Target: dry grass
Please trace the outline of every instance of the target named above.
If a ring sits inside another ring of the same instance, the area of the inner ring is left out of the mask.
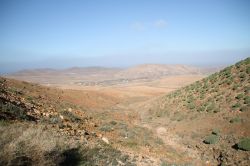
[[[34,165],[41,166],[45,165],[54,166],[52,165],[66,166],[70,165],[72,166],[83,165],[81,166],[98,165],[118,165],[118,161],[120,161],[127,165],[133,165],[129,156],[114,148],[110,145],[104,144],[103,142],[99,141],[96,142],[93,147],[89,146],[82,145],[76,140],[60,136],[53,130],[41,125],[26,123],[21,123],[11,124],[5,121],[0,121],[0,133],[1,131],[0,140],[0,149],[1,147],[0,156],[0,165],[5,165],[24,166]]]
[[[74,148],[77,146],[73,144],[70,145],[64,138],[58,136],[56,132],[49,130],[44,126],[40,125],[33,125],[22,123],[23,124],[19,123],[15,124],[0,124],[0,133],[1,131],[0,140],[1,140],[0,145],[1,150],[0,153],[0,165],[16,165],[20,164],[33,165],[57,165],[63,162],[64,158],[62,154],[65,150]]]

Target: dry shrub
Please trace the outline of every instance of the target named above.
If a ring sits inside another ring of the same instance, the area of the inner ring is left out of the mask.
[[[68,141],[65,141],[65,138],[60,137],[55,131],[47,129],[45,126],[39,125],[30,125],[18,123],[17,124],[3,125],[0,126],[0,149],[1,147],[0,156],[0,165],[57,165],[63,162],[64,158],[63,157],[63,152],[70,149],[75,147],[74,143],[69,145]]]

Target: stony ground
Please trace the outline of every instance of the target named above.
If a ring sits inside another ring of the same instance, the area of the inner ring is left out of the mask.
[[[44,165],[47,161],[50,165],[66,165],[70,162],[76,161],[75,165],[163,165],[249,165],[250,159],[250,152],[240,148],[239,144],[242,139],[246,139],[250,136],[249,87],[249,59],[248,59],[202,80],[203,76],[174,76],[149,82],[133,83],[126,85],[98,86],[80,86],[60,85],[61,89],[2,78],[0,80],[0,102],[1,106],[0,117],[1,141],[0,148],[5,150],[0,153],[1,163],[5,165],[23,163],[34,165],[34,161],[39,161],[40,165]],[[47,158],[48,154],[53,154],[54,158]],[[196,82],[184,88],[180,88],[194,82]],[[34,138],[42,136],[43,140]],[[36,156],[31,154],[42,154]],[[44,149],[42,145],[47,145]],[[49,142],[46,138],[53,141]]]

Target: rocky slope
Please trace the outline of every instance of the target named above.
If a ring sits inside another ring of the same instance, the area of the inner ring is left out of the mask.
[[[64,91],[45,87],[29,83],[6,79],[1,77],[0,82],[0,129],[1,135],[0,148],[2,149],[0,153],[0,165],[125,165],[136,165],[136,163],[144,162],[144,159],[139,159],[138,156],[131,156],[126,152],[122,152],[110,145],[109,139],[105,136],[105,132],[99,129],[100,122],[91,117],[83,108],[66,100],[62,100]]]
[[[136,116],[134,113],[120,112],[109,110],[95,111],[95,105],[92,110],[84,106],[87,101],[78,103],[79,101],[89,98],[89,92],[77,91],[65,91],[53,88],[50,88],[35,84],[3,78],[1,76],[0,81],[0,141],[0,148],[3,149],[0,153],[0,165],[96,165],[160,165],[161,161],[160,158],[164,158],[168,155],[164,152],[165,146],[161,144],[161,140],[155,136],[151,131],[139,126],[134,123]],[[99,101],[100,97],[95,101]]]
[[[214,165],[248,165],[250,161],[250,152],[242,150],[239,146],[241,141],[245,139],[245,149],[247,149],[250,144],[249,140],[250,134],[250,58],[248,58],[239,62],[232,66],[226,68],[221,71],[211,75],[208,77],[176,91],[152,102],[148,108],[148,112],[144,115],[145,121],[144,123],[149,123],[152,125],[161,124],[163,127],[168,128],[169,135],[174,135],[179,145],[182,145],[188,149],[188,151],[194,150],[198,152],[202,159]]]
[[[0,133],[0,148],[4,150],[0,151],[0,165],[67,165],[71,164],[76,165],[181,165],[249,165],[250,157],[249,147],[250,127],[249,96],[250,72],[250,60],[249,58],[206,78],[159,98],[143,101],[135,96],[128,102],[122,102],[122,98],[116,96],[116,92],[113,96],[108,93],[94,93],[90,91],[64,90],[4,78],[0,78]],[[150,75],[152,67],[158,73],[165,73],[165,67],[155,67],[149,65],[149,69],[145,70],[148,66],[142,66],[136,69],[140,75]],[[122,77],[131,75],[131,71],[127,71]],[[188,69],[180,65],[180,71]],[[70,72],[76,72],[77,68],[73,68]],[[137,73],[132,69],[133,74]],[[94,74],[96,69],[93,69]]]

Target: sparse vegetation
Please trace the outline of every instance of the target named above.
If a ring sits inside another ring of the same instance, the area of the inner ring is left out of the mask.
[[[240,117],[236,117],[232,119],[231,118],[230,123],[238,123],[242,122],[242,119]]]
[[[192,110],[195,109],[195,104],[193,103],[189,103],[187,106],[188,108]]]
[[[81,119],[73,113],[65,110],[66,111],[62,111],[62,115],[69,120],[73,122],[79,122]]]
[[[26,90],[22,92],[22,84],[17,88],[9,88],[8,92],[1,86],[1,93],[5,93],[10,94],[11,100],[7,98],[1,99],[0,124],[1,139],[0,148],[4,149],[0,154],[0,165],[17,165],[21,163],[26,165],[33,164],[35,160],[39,165],[69,165],[73,162],[76,165],[130,165],[130,156],[112,147],[120,147],[131,152],[135,151],[139,154],[145,152],[145,155],[166,156],[171,159],[181,158],[189,148],[191,152],[194,148],[198,153],[197,156],[202,153],[204,160],[208,159],[212,161],[214,156],[215,162],[221,162],[223,157],[227,160],[229,156],[233,156],[232,151],[235,152],[234,148],[249,151],[249,138],[242,139],[235,147],[231,147],[238,139],[240,134],[245,135],[249,134],[245,130],[248,122],[250,101],[249,93],[250,94],[248,66],[250,63],[243,61],[219,72],[185,87],[171,93],[162,99],[155,108],[150,106],[145,108],[148,112],[139,110],[132,113],[124,107],[122,102],[115,101],[109,106],[104,109],[100,108],[91,110],[82,118],[81,110],[90,108],[78,101],[74,104],[69,102],[79,97],[61,103],[60,99],[64,97],[59,96],[52,88],[45,88],[41,90],[34,85],[25,84]],[[166,130],[162,135],[158,133],[158,126]],[[208,149],[206,144],[216,144],[214,149]],[[173,151],[177,142],[181,152]],[[34,114],[39,118],[27,122]],[[12,123],[13,120],[18,121],[19,127]],[[170,165],[166,162],[162,162],[162,165]],[[212,129],[212,133],[204,137]],[[223,153],[228,150],[228,156]],[[78,102],[82,104],[82,107],[77,105]],[[107,143],[102,139],[107,138]],[[120,107],[122,111],[117,111]],[[98,123],[93,122],[97,119]],[[133,96],[132,99],[137,98]]]
[[[212,102],[208,103],[208,105],[206,111],[209,112],[213,112],[215,109],[215,104]]]
[[[244,104],[250,105],[250,96],[246,96],[244,99]]]
[[[247,67],[246,71],[248,75],[249,73],[250,75],[250,67]]]
[[[219,140],[219,136],[214,134],[210,134],[212,135],[207,136],[204,141],[204,143],[209,144],[216,144]]]
[[[111,121],[110,124],[115,125],[118,123],[115,121]]]
[[[0,165],[16,165],[20,164],[33,165],[53,165],[59,163],[63,163],[66,159],[63,155],[64,152],[72,148],[76,148],[76,145],[72,144],[67,144],[67,141],[64,140],[64,138],[61,138],[53,131],[44,130],[44,126],[39,126],[17,123],[19,124],[10,124],[6,126],[0,126],[0,130],[1,134],[0,136],[1,140],[0,148],[2,149],[0,153]]]
[[[6,119],[4,120],[11,119],[28,120],[34,119],[31,116],[27,115],[27,112],[24,107],[23,109],[21,106],[14,105],[14,104],[10,102],[4,103],[0,98],[0,110],[1,114],[0,119]]]
[[[99,130],[106,132],[109,132],[113,130],[113,129],[112,125],[108,124],[104,124],[103,126],[99,127]]]
[[[240,95],[239,93],[236,97],[236,99],[241,99],[245,96],[244,95],[242,92]]]
[[[31,102],[31,100],[32,102],[34,98],[32,96],[28,96],[27,99],[27,100]]]
[[[56,132],[52,130],[48,130],[45,126],[38,125],[23,124],[20,123],[16,124],[11,124],[7,126],[0,126],[0,130],[1,134],[0,137],[1,141],[0,148],[2,149],[0,153],[0,164],[3,165],[60,165],[64,166],[69,165],[96,165],[111,164],[118,165],[117,160],[127,164],[133,165],[129,160],[129,156],[124,154],[108,145],[104,144],[98,147],[91,148],[83,146],[79,146],[80,144],[75,140],[60,136]]]
[[[168,103],[173,103],[174,107],[178,106],[179,109],[186,109],[182,107],[185,106],[189,110],[196,110],[199,112],[204,112],[217,113],[223,111],[237,110],[241,110],[246,111],[247,107],[244,105],[250,106],[249,87],[249,78],[247,82],[248,75],[246,73],[247,68],[249,68],[249,63],[248,65],[249,58],[247,59],[240,62],[236,65],[230,66],[217,73],[213,74],[210,76],[200,81],[198,81],[184,88],[170,94],[168,99]],[[230,107],[229,102],[231,105]]]
[[[250,151],[250,138],[243,138],[237,145],[238,148],[242,150],[249,151]]]
[[[250,107],[246,106],[244,106],[240,108],[241,113],[242,112],[245,112],[250,110]]]
[[[241,106],[241,104],[239,103],[235,103],[237,104],[232,105],[232,109],[235,109],[233,110],[240,108]]]
[[[220,130],[218,129],[213,129],[212,134],[215,135],[219,136],[220,134]]]

